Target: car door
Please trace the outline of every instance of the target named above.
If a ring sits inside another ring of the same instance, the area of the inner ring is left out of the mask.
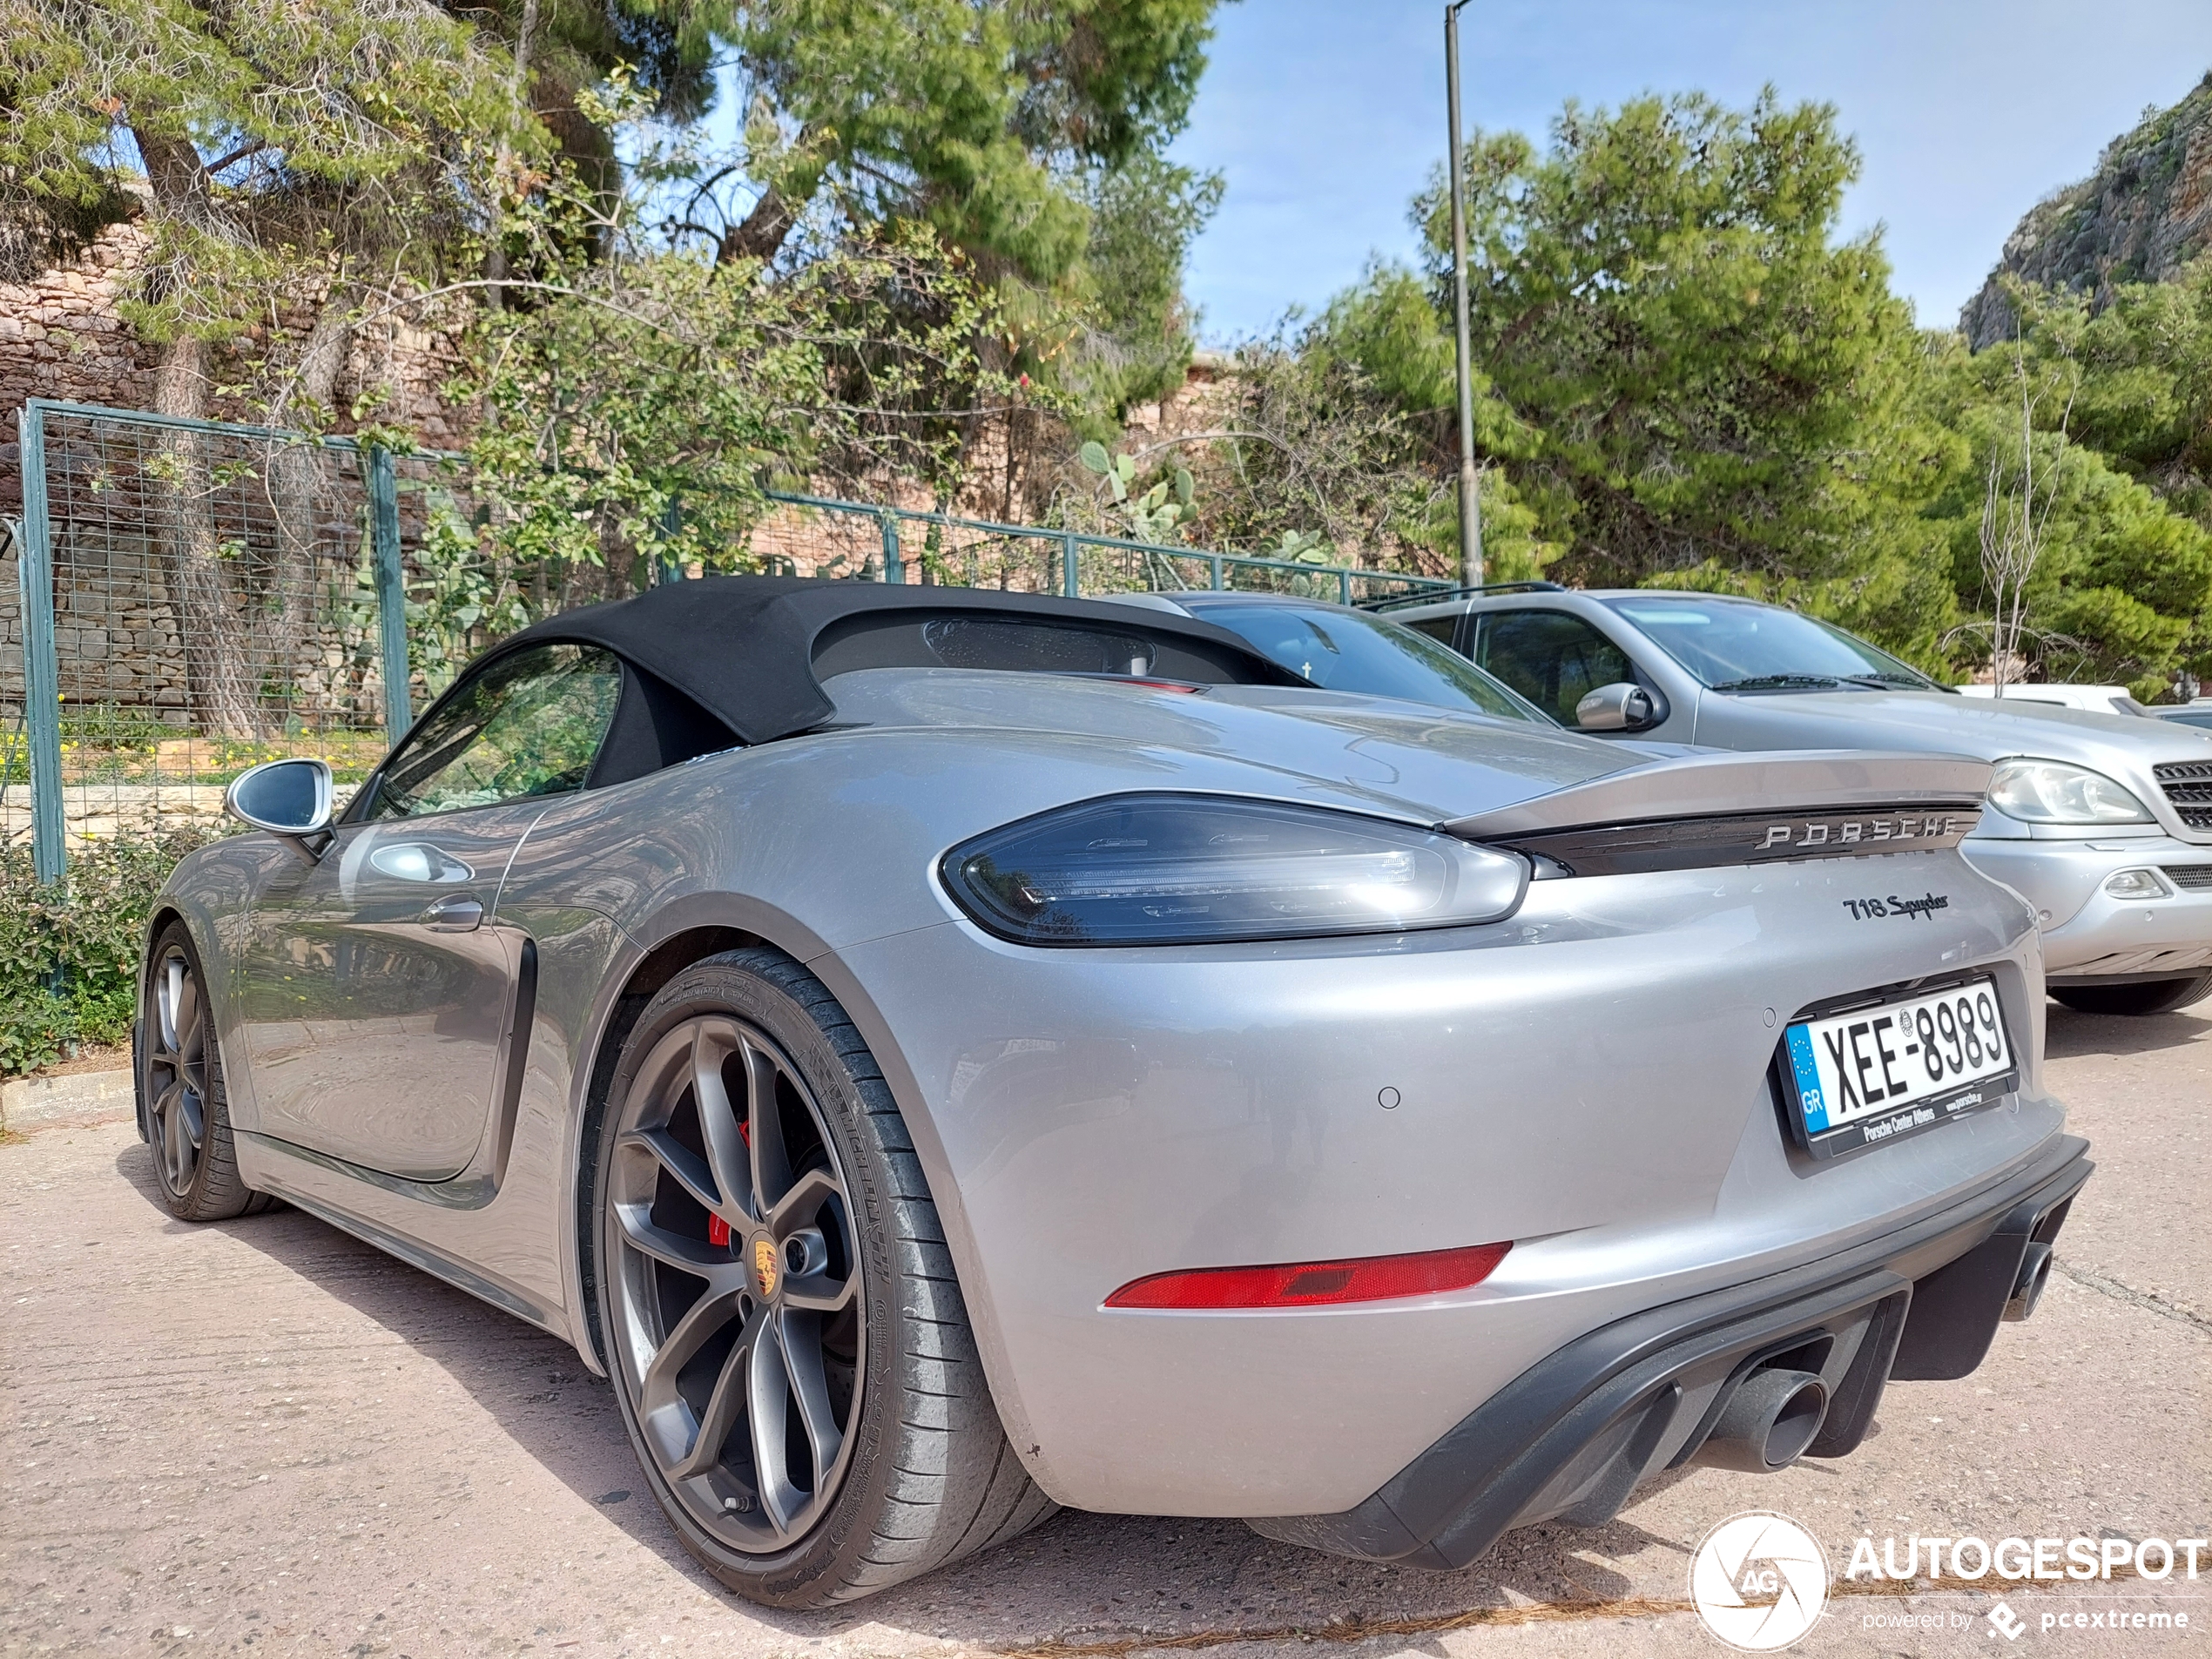
[[[262,1132],[369,1169],[419,1180],[445,1179],[467,1167],[489,1122],[499,1052],[511,1015],[523,938],[496,914],[501,882],[516,846],[550,799],[582,788],[614,713],[622,685],[619,663],[597,648],[556,644],[502,655],[467,677],[432,710],[370,780],[320,860],[279,864],[256,894],[237,981],[241,1031]]]
[[[1580,616],[1554,607],[1485,610],[1476,615],[1470,654],[1475,662],[1571,729],[1577,728],[1576,707],[1582,697],[1602,685],[1622,682],[1643,685],[1665,710],[1664,696],[1615,640]],[[1646,738],[1674,736],[1662,723],[1635,735]]]

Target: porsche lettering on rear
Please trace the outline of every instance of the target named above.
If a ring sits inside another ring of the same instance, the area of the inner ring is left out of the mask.
[[[1870,850],[1887,845],[1924,843],[1953,844],[1973,826],[1974,817],[1947,813],[1871,818],[1831,815],[1770,823],[1765,828],[1757,850],[1764,854],[1784,848],[1798,851],[1862,846]]]

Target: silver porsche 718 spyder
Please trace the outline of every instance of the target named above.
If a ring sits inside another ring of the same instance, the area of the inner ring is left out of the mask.
[[[235,781],[232,810],[256,828],[184,860],[151,921],[137,1048],[141,1124],[174,1213],[208,1221],[283,1199],[570,1341],[611,1384],[650,1486],[690,1550],[739,1593],[785,1607],[857,1597],[1021,1533],[1055,1508],[1244,1518],[1266,1535],[1352,1556],[1454,1568],[1536,1520],[1599,1524],[1658,1472],[1695,1462],[1750,1475],[1856,1447],[1891,1380],[1963,1377],[2040,1295],[2056,1232],[2090,1168],[2039,1075],[2043,983],[2032,911],[1961,859],[1989,766],[1923,753],[1635,754],[1471,698],[1462,711],[1323,688],[1204,620],[1130,607],[954,590],[732,577],[686,583],[540,624],[484,654],[338,812],[320,761],[274,761]]]

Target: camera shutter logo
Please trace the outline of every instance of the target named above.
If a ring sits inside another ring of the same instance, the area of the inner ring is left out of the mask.
[[[1726,1644],[1744,1651],[1764,1652],[1784,1649],[1809,1632],[1825,1605],[1830,1579],[1827,1560],[1819,1542],[1793,1520],[1767,1512],[1750,1512],[1723,1521],[1704,1536],[1695,1553],[1690,1573],[1690,1595],[1703,1622],[1710,1633]]]

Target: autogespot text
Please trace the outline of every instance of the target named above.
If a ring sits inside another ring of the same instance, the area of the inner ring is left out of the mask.
[[[2176,1577],[2197,1580],[2201,1558],[2212,1549],[2212,1540],[2199,1538],[2164,1539],[2005,1537],[1993,1543],[1977,1537],[1951,1538],[1911,1534],[1901,1546],[1894,1536],[1880,1541],[1864,1534],[1855,1542],[1844,1578],[1961,1580],[1972,1581],[1991,1577],[2013,1581],[2072,1579],[2080,1581],[2108,1580],[2118,1574],[2155,1581]]]

